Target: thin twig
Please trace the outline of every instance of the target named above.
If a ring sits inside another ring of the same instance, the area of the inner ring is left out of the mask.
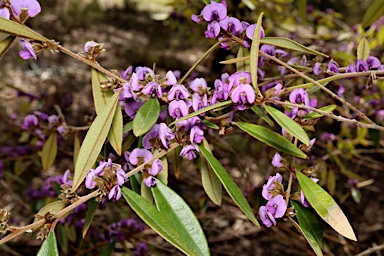
[[[378,252],[382,250],[384,250],[384,244],[383,244],[381,245],[380,245],[369,248],[366,250],[356,255],[356,256],[360,256],[369,255],[374,252]]]

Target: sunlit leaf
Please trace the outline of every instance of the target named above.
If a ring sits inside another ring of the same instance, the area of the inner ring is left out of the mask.
[[[274,123],[268,116],[259,106],[256,105],[252,107],[251,110],[259,116],[265,121],[267,122],[269,126],[274,127]]]
[[[12,35],[11,35],[7,37],[0,42],[0,60],[3,57],[14,41],[15,41],[16,37]]]
[[[147,200],[148,202],[153,203],[153,196],[151,191],[151,187],[150,189],[149,187],[145,185],[144,180],[145,179],[142,179],[140,188],[141,188],[140,192],[141,196]]]
[[[384,1],[382,0],[377,0],[375,1],[369,5],[369,7],[365,13],[364,16],[363,20],[361,24],[363,28],[365,28],[369,26],[381,17],[384,13]]]
[[[239,47],[238,53],[237,54],[237,58],[249,58],[248,59],[249,60],[245,59],[245,60],[240,62],[236,62],[236,71],[250,71],[250,57],[249,57],[250,53],[248,49],[244,47]]]
[[[322,56],[324,57],[328,57],[327,55],[317,51],[313,50],[298,43],[297,42],[287,38],[279,37],[265,37],[260,40],[260,43],[276,46],[276,47],[288,49],[297,51],[309,54]]]
[[[168,187],[158,180],[156,186],[152,187],[152,191],[157,207],[174,227],[178,232],[181,237],[188,243],[188,245],[192,250],[193,255],[210,255],[208,245],[203,231],[199,223],[194,214],[190,208],[180,196]]]
[[[42,164],[43,168],[45,171],[49,169],[51,167],[55,160],[57,153],[57,141],[56,132],[52,132],[51,134],[45,143],[42,150],[42,157],[41,155],[42,160]]]
[[[133,121],[130,122],[123,126],[123,133],[125,133],[132,130],[133,128]]]
[[[88,206],[83,228],[82,237],[84,238],[91,224],[94,217],[94,216],[99,204],[99,202],[94,199],[93,199],[89,202]]]
[[[159,102],[157,98],[151,98],[141,106],[139,110],[137,112],[135,117],[133,121],[133,132],[136,137],[140,136],[144,134],[149,131],[156,122],[159,116],[160,112],[160,106]]]
[[[314,112],[312,112],[308,114],[303,118],[306,120],[310,120],[322,117],[324,115],[319,113],[312,111]],[[319,108],[319,110],[329,113],[330,113],[338,106],[334,105],[328,105],[326,106],[325,106],[321,108]]]
[[[262,21],[263,13],[261,13],[256,24],[256,28],[255,29],[253,38],[250,51],[250,70],[251,74],[252,84],[256,92],[256,95],[261,96],[261,94],[258,88],[258,79],[257,74],[258,66],[259,50],[260,40],[260,36],[262,25]]]
[[[216,174],[222,183],[224,187],[230,196],[239,207],[250,220],[257,226],[260,226],[256,219],[253,212],[244,196],[242,192],[218,160],[207,150],[203,146],[199,146],[200,152],[202,156],[206,159],[212,169]]]
[[[83,142],[79,152],[78,158],[76,163],[73,182],[72,191],[74,191],[78,188],[85,178],[89,171],[96,161],[110,129],[114,114],[116,110],[116,106],[118,103],[118,98],[121,91],[114,94],[102,111],[95,119],[89,129]]]
[[[45,42],[49,40],[26,26],[22,24],[0,17],[0,31],[13,35],[19,36],[25,38],[33,39],[38,41]]]
[[[47,237],[43,243],[37,255],[38,256],[59,256],[56,239],[54,231],[50,231]]]
[[[306,229],[302,227],[297,223],[290,217],[289,218],[289,219],[292,223],[298,230],[306,239],[310,245],[317,256],[322,256],[323,254],[320,247],[317,242],[316,240],[311,233]]]
[[[348,220],[344,214],[341,209],[333,199],[324,189],[314,182],[309,178],[300,172],[295,172],[298,179],[300,186],[303,191],[306,198],[311,205],[322,219],[326,222],[340,234],[354,241],[357,241],[356,237],[352,228]]]
[[[308,158],[301,150],[296,147],[289,141],[281,135],[269,129],[262,126],[246,123],[241,122],[237,122],[236,125],[241,129],[246,132],[250,135],[259,140],[274,148],[300,158]]]
[[[370,49],[369,41],[365,38],[362,38],[360,41],[360,42],[357,49],[357,59],[360,60],[362,59],[366,61],[369,55]],[[384,4],[384,1],[382,1],[383,2]]]
[[[164,156],[160,159],[162,163],[162,171],[157,174],[157,179],[158,179],[163,183],[166,185],[168,184],[168,161],[166,156]]]

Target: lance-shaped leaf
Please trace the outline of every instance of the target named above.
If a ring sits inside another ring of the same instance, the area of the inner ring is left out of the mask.
[[[320,247],[321,248],[325,247],[324,246],[324,242],[322,228],[320,221],[319,223],[319,218],[309,209],[305,207],[298,202],[291,199],[291,203],[294,208],[296,213],[296,217],[298,220],[301,228],[306,230],[311,233],[312,237],[313,236]]]
[[[60,200],[59,201],[55,201],[46,205],[42,208],[40,209],[38,213],[35,214],[35,217],[34,222],[36,222],[44,218],[45,214],[49,213],[48,212],[53,215],[54,215],[65,208],[68,203],[67,203]],[[40,227],[36,227],[35,230],[39,228]],[[44,224],[40,225],[43,226]]]
[[[56,157],[57,153],[57,141],[56,132],[52,132],[48,139],[45,143],[42,150],[42,157],[41,155],[42,160],[42,164],[43,168],[45,171],[49,169],[53,163]]]
[[[239,207],[250,220],[257,226],[259,225],[252,210],[240,189],[233,180],[218,160],[207,150],[203,146],[199,146],[200,152],[202,154],[216,174],[222,183],[224,187],[230,196]]]
[[[240,62],[236,62],[236,71],[250,71],[250,53],[248,49],[244,47],[240,47],[237,54],[237,59],[242,58],[247,58]]]
[[[203,231],[199,223],[194,214],[190,208],[180,196],[168,187],[158,180],[156,186],[151,188],[157,207],[174,227],[178,231],[180,235],[192,250],[193,255],[210,255],[207,241]]]
[[[15,41],[16,37],[12,35],[11,35],[7,37],[0,42],[0,59],[4,56],[7,51],[14,41]]]
[[[256,92],[256,96],[261,96],[261,92],[258,88],[258,80],[257,73],[258,67],[259,49],[260,41],[261,25],[262,21],[263,13],[261,13],[256,24],[256,28],[255,29],[253,38],[250,51],[250,70],[251,74],[252,84]]]
[[[159,116],[160,112],[160,106],[159,102],[157,98],[152,98],[147,101],[147,102],[143,104],[137,112],[135,117],[133,121],[133,132],[136,137],[140,136],[144,134],[149,131],[156,122]]]
[[[274,123],[268,116],[259,106],[256,105],[252,107],[251,110],[258,115],[272,127],[274,127]]]
[[[197,116],[201,114],[209,111],[227,106],[231,104],[233,102],[230,100],[222,102],[206,107],[187,115],[187,116],[182,117],[169,124],[169,126],[173,125],[174,124],[188,119],[192,117]]]
[[[354,241],[357,241],[353,230],[348,220],[344,214],[341,209],[333,199],[324,189],[314,182],[309,178],[300,172],[295,172],[298,179],[300,186],[303,191],[306,198],[311,205],[322,219],[326,222],[339,233],[344,236]]]
[[[167,154],[169,160],[174,171],[175,177],[178,179],[180,175],[182,160],[183,158],[179,156],[183,147],[184,146],[180,145],[173,150]]]
[[[366,61],[369,55],[370,49],[369,41],[365,38],[362,38],[358,46],[357,51],[357,59],[360,60],[362,59]]]
[[[221,64],[230,64],[245,63],[245,61],[249,61],[250,57],[248,56],[244,57],[240,57],[234,58],[227,60],[218,62]]]
[[[160,235],[165,239],[183,252],[188,255],[192,255],[192,248],[189,248],[188,241],[184,241],[183,237],[179,233],[179,231],[175,229],[173,225],[168,221],[167,217],[154,206],[149,202],[141,196],[126,187],[122,187],[122,194],[125,199],[130,206],[142,220]]]
[[[297,42],[287,38],[277,37],[265,37],[260,40],[262,44],[266,44],[271,45],[281,48],[283,48],[293,50],[309,54],[322,56],[327,58],[329,57],[325,54],[314,50],[304,46],[298,43]]]
[[[297,223],[290,217],[288,218],[297,229],[306,239],[310,245],[317,256],[323,256],[323,254],[319,245],[316,240],[311,233],[306,229],[301,226]]]
[[[43,42],[45,42],[49,40],[26,26],[22,24],[0,17],[0,31],[13,35],[22,37],[32,39]]]
[[[56,239],[54,231],[50,231],[47,237],[43,243],[37,255],[38,256],[59,256]]]
[[[266,111],[270,114],[277,123],[289,133],[304,143],[304,144],[309,145],[310,143],[309,137],[302,127],[297,123],[286,115],[278,110],[270,106],[265,106]]]
[[[57,239],[61,248],[61,250],[65,253],[69,252],[68,251],[68,236],[65,229],[63,225],[58,225],[57,228],[57,233],[58,239]]]
[[[205,191],[209,197],[215,204],[220,205],[221,205],[222,197],[222,185],[220,180],[212,169],[211,167],[205,158],[200,158],[200,167],[202,179],[202,184]],[[208,143],[205,138],[202,145],[211,153],[212,153]]]
[[[371,4],[365,13],[364,16],[363,20],[361,24],[363,28],[365,28],[369,26],[374,22],[380,18],[384,13],[384,1],[382,0],[376,0]]]
[[[113,90],[101,90],[102,83],[107,81],[105,75],[96,69],[92,68],[92,89],[95,108],[97,114],[100,114],[107,103],[114,94]],[[111,144],[114,149],[118,155],[121,155],[122,149],[123,124],[123,120],[121,108],[120,108],[119,103],[116,107],[116,110],[114,114],[111,127],[107,137]]]
[[[324,115],[319,113],[313,111],[313,112],[310,113],[303,118],[306,120],[310,120],[322,117]],[[319,108],[319,110],[329,113],[331,113],[336,107],[336,105],[327,105],[329,106],[325,106],[321,108]]]
[[[166,156],[164,156],[160,159],[162,163],[162,171],[157,174],[157,179],[161,180],[160,181],[166,185],[168,184],[168,161]]]
[[[121,91],[119,91],[112,97],[104,108],[102,112],[96,117],[89,129],[84,140],[80,149],[78,157],[76,163],[73,182],[72,191],[74,191],[78,188],[85,178],[91,168],[94,164],[101,150],[110,129],[113,118],[118,102],[118,98]]]
[[[91,224],[98,206],[99,204],[99,202],[94,199],[93,199],[89,202],[87,211],[83,229],[82,236],[84,238]]]
[[[283,136],[269,129],[262,126],[246,123],[238,122],[233,124],[237,125],[241,129],[246,132],[250,135],[259,140],[276,149],[287,153],[300,158],[307,158],[304,152],[303,152],[295,146]]]

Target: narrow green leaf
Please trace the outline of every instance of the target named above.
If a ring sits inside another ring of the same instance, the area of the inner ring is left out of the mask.
[[[13,35],[18,36],[25,38],[33,39],[38,41],[45,42],[49,40],[26,26],[22,24],[0,17],[0,31]]]
[[[297,219],[298,219],[301,228],[306,230],[311,233],[311,234],[315,239],[320,248],[324,248],[324,241],[321,223],[320,222],[318,216],[313,213],[310,209],[305,207],[300,203],[293,200],[291,200],[291,203],[295,210]]]
[[[360,42],[357,49],[357,59],[360,60],[362,59],[366,61],[369,55],[370,49],[369,41],[365,38],[362,38],[360,41]],[[383,2],[384,4],[384,1],[382,1]]]
[[[167,217],[148,201],[136,193],[126,187],[122,187],[122,194],[125,199],[130,206],[142,220],[160,235],[165,239],[183,252],[188,255],[192,255],[192,249],[188,245],[187,241],[185,241],[179,233],[174,227],[168,220]]]
[[[142,105],[136,114],[136,115],[133,121],[133,132],[136,137],[138,137],[144,134],[149,131],[156,122],[160,113],[160,106],[159,102],[157,98],[152,98]]]
[[[276,47],[288,49],[297,51],[309,54],[322,56],[328,58],[328,56],[327,55],[317,51],[313,50],[298,43],[297,42],[287,38],[279,37],[265,37],[260,40],[261,43],[276,46]]]
[[[262,109],[257,105],[254,106],[250,109],[259,116],[265,121],[267,122],[269,126],[274,127],[274,123]]]
[[[246,123],[241,122],[237,122],[236,125],[241,129],[246,132],[250,135],[259,140],[274,148],[300,158],[308,158],[301,150],[296,147],[289,141],[281,135],[269,129],[262,126]]]
[[[380,18],[384,13],[384,1],[382,0],[376,0],[371,4],[365,13],[364,16],[363,20],[361,24],[363,28],[365,28],[369,26],[374,22]]]
[[[230,100],[222,102],[221,102],[211,106],[206,107],[187,115],[187,116],[182,117],[169,124],[169,126],[173,125],[174,124],[188,119],[192,117],[197,116],[203,113],[216,109],[230,105],[233,102]]]
[[[115,249],[116,242],[114,239],[113,242],[109,243],[101,248],[102,249],[100,255],[101,256],[112,256]]]
[[[52,165],[55,160],[57,153],[57,141],[56,132],[52,132],[51,134],[45,143],[42,150],[42,165],[44,170],[47,171]]]
[[[133,128],[133,121],[130,122],[125,125],[124,125],[123,129],[123,133],[125,133],[132,130]]]
[[[0,60],[3,57],[14,41],[15,41],[16,37],[12,35],[11,35],[7,37],[0,42]]]
[[[330,194],[331,195],[333,196],[335,192],[336,184],[335,175],[333,170],[329,170],[328,172],[327,179],[327,188]]]
[[[129,180],[133,191],[140,195],[141,188],[140,179],[140,175],[142,174],[137,173],[136,174],[130,177]]]
[[[315,238],[313,236],[309,231],[301,226],[297,223],[290,217],[288,218],[297,229],[306,239],[310,245],[317,256],[322,256],[323,254],[321,249]]]
[[[38,256],[59,256],[56,239],[54,231],[50,231],[47,237],[43,243],[37,255]]]
[[[94,216],[99,204],[99,202],[94,199],[93,199],[89,202],[87,211],[83,229],[82,236],[84,238],[91,224],[94,217]]]
[[[73,155],[74,165],[76,165],[77,158],[80,150],[81,145],[80,141],[78,137],[78,136],[77,132],[74,136],[74,150]]]
[[[94,164],[101,150],[110,129],[112,121],[118,102],[119,95],[122,91],[119,91],[112,97],[102,111],[95,119],[87,133],[79,152],[78,158],[76,163],[73,182],[72,191],[74,191],[78,188],[85,178],[91,168]]]
[[[34,222],[35,222],[43,218],[45,214],[49,213],[48,212],[53,215],[54,215],[65,208],[68,203],[62,202],[64,201],[58,200],[60,201],[55,201],[46,205],[38,211],[39,212],[35,214],[35,217]]]
[[[202,184],[205,191],[210,199],[217,205],[221,205],[222,199],[222,184],[220,180],[217,176],[215,172],[214,172],[205,158],[200,158],[200,167],[202,179]],[[202,146],[203,145],[205,149],[211,153],[212,153],[208,143],[204,138]]]
[[[63,225],[58,225],[57,227],[57,231],[58,241],[62,251],[65,253],[69,252],[68,251],[68,237],[65,229]]]
[[[97,114],[100,114],[110,99],[115,93],[111,90],[101,90],[102,83],[108,81],[104,74],[97,70],[92,67],[92,90],[95,108]],[[113,117],[112,124],[107,137],[111,144],[114,149],[118,155],[121,155],[122,149],[123,122],[122,112],[118,103]]]
[[[236,63],[236,71],[250,71],[250,56],[249,58],[250,53],[248,49],[244,47],[240,46],[237,54],[237,58],[248,58],[243,61],[239,62]]]
[[[182,149],[182,146],[180,145],[173,150],[167,154],[169,160],[174,171],[175,177],[178,179],[180,175],[182,160],[184,158],[180,157],[180,153]]]
[[[145,185],[144,180],[143,178],[141,182],[141,186],[140,189],[141,187],[140,193],[142,197],[146,199],[146,200],[152,204],[154,199],[151,191],[151,187],[150,189],[149,187]]]
[[[296,172],[297,178],[306,198],[311,205],[322,219],[326,222],[340,234],[354,241],[357,241],[356,237],[352,228],[348,220],[344,214],[341,209],[329,194],[321,187],[306,176],[300,172]]]
[[[276,109],[270,106],[265,106],[266,111],[268,112],[279,125],[292,135],[304,143],[304,144],[308,145],[310,144],[310,140],[307,134],[301,126],[293,120],[283,113]]]
[[[221,64],[232,64],[243,63],[251,58],[248,56],[244,57],[240,57],[234,58],[227,60],[218,62]]]
[[[157,207],[174,227],[178,231],[180,235],[192,250],[192,255],[210,255],[207,241],[203,231],[199,223],[194,214],[190,208],[179,195],[172,190],[168,187],[158,180],[156,186],[152,187],[152,191]]]
[[[224,187],[228,193],[234,201],[249,219],[257,226],[260,226],[256,219],[251,208],[250,207],[241,190],[236,184],[231,177],[220,163],[211,153],[202,146],[199,146],[200,152],[204,157],[207,161],[222,183]]]
[[[302,24],[306,24],[307,20],[307,0],[298,0],[297,2],[298,12],[302,22]]]
[[[77,240],[76,230],[74,225],[69,225],[67,222],[64,226],[64,228],[66,232],[67,236],[70,242],[75,243]]]
[[[161,158],[162,164],[162,171],[157,174],[157,179],[158,179],[163,183],[166,185],[168,184],[168,161],[166,156],[164,156]]]
[[[220,129],[218,128],[220,127],[215,124],[207,120],[202,120],[202,121],[207,128],[209,128],[217,130]]]
[[[308,114],[303,118],[306,120],[310,120],[322,117],[323,115],[319,113],[315,112],[312,112]],[[325,106],[321,108],[319,108],[319,110],[324,111],[328,113],[330,113],[338,106],[334,105],[329,105]]]
[[[261,13],[256,24],[256,28],[255,29],[253,38],[250,51],[250,70],[251,74],[252,84],[256,92],[256,96],[261,96],[261,93],[258,87],[258,76],[257,78],[258,62],[259,52],[260,38],[261,28],[263,13]]]

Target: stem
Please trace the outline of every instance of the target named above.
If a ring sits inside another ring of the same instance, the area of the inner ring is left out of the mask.
[[[296,157],[292,156],[291,167],[289,168],[290,172],[289,181],[288,186],[286,192],[286,204],[288,207],[289,198],[290,196],[292,183],[294,170],[295,169],[294,166],[295,158]],[[297,144],[298,140],[299,139],[295,138],[294,143],[295,147]]]

